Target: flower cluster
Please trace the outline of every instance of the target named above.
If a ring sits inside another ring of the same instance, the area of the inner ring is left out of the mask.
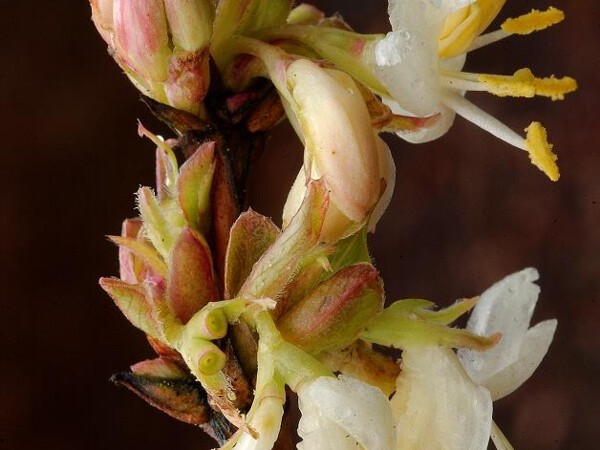
[[[283,0],[90,0],[94,23],[121,69],[145,96],[152,111],[172,129],[176,137],[166,141],[140,126],[139,133],[156,143],[156,188],[141,187],[137,195],[139,217],[125,220],[121,236],[110,237],[119,247],[120,278],[102,278],[100,283],[130,322],[144,332],[157,355],[112,378],[173,417],[201,427],[225,449],[271,449],[287,438],[282,426],[288,389],[296,393],[301,414],[298,449],[486,449],[491,436],[498,449],[512,448],[492,419],[493,401],[511,393],[531,376],[546,354],[556,329],[555,319],[528,328],[539,293],[536,270],[529,268],[506,277],[476,298],[464,299],[442,309],[423,299],[403,299],[385,306],[384,283],[370,258],[366,239],[390,203],[396,176],[393,157],[379,133],[391,131],[410,142],[426,142],[447,132],[456,113],[530,155],[531,161],[554,181],[560,174],[544,127],[532,121],[523,138],[464,98],[466,91],[483,90],[498,96],[562,98],[577,87],[572,78],[536,78],[527,67],[507,76],[463,72],[466,54],[512,34],[528,34],[562,21],[560,10],[534,11],[504,22],[499,30],[482,35],[501,10],[505,0],[391,0],[388,7],[393,31],[385,35],[356,34],[339,16],[327,17],[315,7]],[[282,227],[245,206],[245,179],[253,155],[262,148],[264,134],[287,117],[304,146],[304,162],[282,208]],[[466,329],[452,327],[456,319],[472,310]],[[384,350],[380,347],[402,350],[400,361]]]

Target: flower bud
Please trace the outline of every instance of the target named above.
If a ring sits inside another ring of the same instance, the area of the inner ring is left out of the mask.
[[[185,324],[197,312],[209,302],[216,301],[219,295],[215,283],[212,265],[212,259],[209,247],[200,234],[186,227],[177,237],[170,255],[169,264],[169,275],[167,293],[167,297],[171,307],[180,321]]]
[[[379,156],[384,150],[371,127],[369,113],[359,89],[349,76],[339,71],[322,69],[308,60],[297,60],[287,68],[287,80],[292,101],[289,105],[293,112],[306,147],[305,164],[293,186],[284,209],[284,227],[295,213],[304,195],[307,179],[323,179],[330,193],[331,202],[326,218],[322,236],[326,241],[336,241],[356,230],[356,225],[362,225],[377,203],[381,195],[381,176],[390,173],[388,169],[381,171]],[[389,157],[382,155],[389,164]]]
[[[108,45],[113,56],[137,88],[147,95],[158,101],[189,112],[198,113],[209,84],[208,45],[211,36],[214,5],[211,0],[90,0],[92,11],[92,18],[99,32]]]

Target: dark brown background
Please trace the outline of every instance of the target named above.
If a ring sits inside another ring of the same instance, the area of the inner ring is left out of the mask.
[[[133,215],[133,193],[140,184],[152,184],[153,147],[136,136],[137,117],[154,130],[162,132],[107,54],[91,23],[87,1],[59,0],[35,2],[1,0],[2,63],[0,67],[3,148],[0,166],[0,229],[2,238],[0,300],[0,449],[199,449],[206,438],[200,431],[174,421],[142,403],[131,394],[108,384],[109,375],[151,355],[142,335],[129,325],[97,285],[98,277],[117,273],[116,251],[103,236],[118,232],[121,219]],[[388,136],[397,163],[398,179],[394,200],[372,240],[373,254],[387,284],[388,298],[420,296],[445,304],[458,297],[477,294],[500,277],[532,264],[541,270],[542,295],[534,320],[558,317],[558,333],[546,359],[526,386],[496,405],[496,418],[518,449],[592,449],[600,437],[599,271],[600,267],[600,154],[598,150],[598,75],[600,51],[600,4],[596,0],[556,1],[567,12],[567,22],[534,36],[513,38],[472,55],[467,66],[470,70],[508,73],[527,65],[542,75],[569,74],[578,78],[581,89],[565,101],[493,99],[476,94],[469,97],[517,130],[536,118],[547,126],[560,158],[562,180],[554,185],[528,164],[527,157],[460,119],[447,136],[434,143],[415,147]],[[254,209],[278,219],[284,197],[302,157],[288,126],[281,126],[271,140],[269,149],[257,166],[251,183]],[[360,32],[387,31],[384,1],[317,1],[329,14],[339,10]],[[511,1],[501,16],[547,6],[545,1]]]

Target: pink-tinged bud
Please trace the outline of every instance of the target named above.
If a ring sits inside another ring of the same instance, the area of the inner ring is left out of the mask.
[[[98,31],[102,37],[109,46],[113,45],[112,41],[113,27],[113,0],[90,0],[90,4],[92,9],[92,19]]]
[[[361,263],[343,269],[319,285],[310,294],[287,311],[278,321],[278,327],[284,339],[299,346],[310,353],[343,348],[351,344],[363,330],[369,320],[382,310],[383,304],[383,287],[382,282],[375,268],[371,264]]]
[[[116,51],[119,57],[129,68],[139,76],[156,81],[164,81],[167,77],[167,61],[171,52],[169,48],[169,30],[162,0],[114,0],[113,13]]]
[[[214,280],[212,269],[212,260],[209,248],[203,238],[197,232],[185,227],[175,242],[171,255],[169,267],[169,281],[167,291],[167,299],[177,318],[184,324],[198,311],[209,302],[217,300],[219,296]]]
[[[93,21],[104,40],[108,43],[114,58],[124,70],[134,85],[142,92],[158,101],[189,112],[198,113],[209,85],[208,48],[212,31],[212,23],[214,16],[214,5],[212,0],[90,0]]]

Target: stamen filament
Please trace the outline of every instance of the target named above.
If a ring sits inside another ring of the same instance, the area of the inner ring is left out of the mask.
[[[492,426],[490,435],[493,442],[497,450],[514,450],[514,447],[510,443],[506,437],[502,432],[494,421],[492,421]]]
[[[519,135],[507,126],[460,95],[456,93],[444,93],[442,97],[442,102],[451,109],[464,118],[488,132],[499,139],[519,149],[526,150],[524,138]]]
[[[487,86],[479,80],[479,74],[472,74],[464,72],[455,72],[453,73],[446,73],[440,74],[441,81],[445,87],[460,91],[489,91]]]
[[[497,42],[503,39],[512,35],[513,34],[508,33],[501,29],[481,35],[474,40],[466,51],[465,53],[467,53]]]

